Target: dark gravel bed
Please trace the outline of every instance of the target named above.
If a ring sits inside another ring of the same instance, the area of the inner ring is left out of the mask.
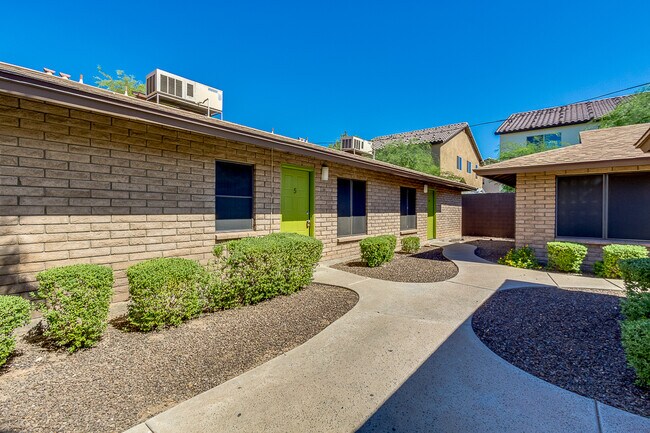
[[[110,325],[101,342],[94,348],[71,355],[61,351],[53,352],[20,339],[17,346],[19,351],[0,372],[0,432],[120,432],[172,406],[224,382],[305,342],[352,308],[359,299],[355,293],[346,289],[318,284],[314,284],[290,296],[276,298],[257,305],[205,315],[179,327],[151,333],[123,332]]]
[[[476,246],[475,254],[479,257],[494,263],[498,263],[498,259],[506,255],[509,250],[515,247],[515,241],[505,240],[480,239],[478,240],[473,240],[464,242]]]
[[[409,282],[422,283],[443,281],[454,277],[458,273],[458,269],[454,263],[446,259],[442,253],[442,248],[438,248],[424,247],[419,252],[412,254],[408,254],[399,252],[395,253],[394,259],[390,262],[378,267],[372,268],[367,267],[365,263],[359,260],[336,264],[333,268],[376,279],[399,282]]]
[[[619,320],[621,320],[619,301],[622,294],[603,291],[549,288],[522,288],[497,292],[477,310],[472,319],[473,329],[480,339],[495,353],[514,365],[534,375],[563,388],[621,409],[644,416],[650,416],[650,390],[634,385],[635,375],[633,369],[627,366],[620,338]]]

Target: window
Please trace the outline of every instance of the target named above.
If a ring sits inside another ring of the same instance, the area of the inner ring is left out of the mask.
[[[338,178],[337,183],[337,234],[339,237],[366,234],[367,223],[366,222],[366,182],[364,181]]]
[[[416,190],[413,188],[400,187],[400,229],[405,230],[416,229],[417,225],[416,222],[417,218],[416,213]]]
[[[558,133],[544,134],[540,134],[526,137],[526,143],[531,144],[543,146],[547,148],[553,148],[561,146],[561,134],[559,131]]]
[[[467,173],[472,173],[472,163],[469,161],[467,161]]]
[[[627,173],[623,174],[588,175],[584,176],[557,177],[557,236],[631,240],[650,240],[650,227],[643,215],[650,215],[650,173]]]
[[[215,197],[216,231],[232,231],[251,230],[253,226],[253,166],[216,160],[215,183]]]
[[[462,171],[463,168],[462,163],[462,157],[458,156],[457,157],[457,169]]]

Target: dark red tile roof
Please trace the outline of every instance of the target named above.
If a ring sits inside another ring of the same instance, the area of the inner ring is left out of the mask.
[[[464,129],[468,127],[468,123],[462,122],[442,126],[387,135],[376,137],[371,140],[375,149],[381,148],[390,143],[395,141],[408,143],[412,142],[437,144],[446,142]]]
[[[498,128],[495,134],[501,134],[560,126],[583,123],[599,119],[613,110],[616,106],[630,97],[630,95],[625,95],[599,100],[583,102],[561,106],[511,114]]]

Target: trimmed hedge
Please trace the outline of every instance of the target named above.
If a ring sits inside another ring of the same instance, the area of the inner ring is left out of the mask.
[[[113,271],[110,267],[88,264],[81,264],[53,268],[40,272],[36,278],[39,283],[37,295],[43,302],[38,304],[38,308],[42,313],[46,324],[43,335],[58,346],[67,347],[69,351],[73,352],[81,348],[91,347],[98,342],[107,326],[109,307],[113,292]]]
[[[361,252],[361,257],[368,267],[377,267],[392,260],[396,246],[396,236],[392,235],[382,235],[378,236],[362,239],[359,244]]]
[[[411,237],[406,237],[401,240],[402,250],[404,252],[409,253],[413,253],[417,252],[420,248],[420,241],[419,237],[413,236],[409,236]]]
[[[634,368],[637,377],[636,384],[643,386],[650,386],[650,319],[643,319],[641,320],[628,320],[621,322],[621,339],[628,364]]]
[[[650,258],[645,258],[641,259],[625,259],[619,262],[618,265],[624,279],[626,290],[626,298],[621,301],[621,311],[627,320],[650,319]]]
[[[579,244],[567,242],[547,242],[548,268],[564,272],[568,272],[579,273],[583,262],[587,254],[587,247]]]
[[[607,245],[602,248],[603,254],[603,267],[602,272],[599,276],[607,278],[621,278],[622,276],[619,266],[619,261],[625,259],[648,258],[648,251],[646,247],[637,245],[613,245]]]
[[[126,273],[129,285],[130,298],[127,317],[130,324],[141,331],[148,331],[168,326],[177,326],[185,320],[195,317],[202,311],[201,296],[201,287],[206,281],[205,269],[197,261],[181,258],[157,258],[136,264],[128,268]]]
[[[315,266],[321,258],[323,246],[321,241],[311,237],[290,233],[276,233],[265,236],[246,238],[227,243],[224,250],[215,248],[216,262],[211,266],[209,280],[205,292],[205,305],[207,310],[230,308],[235,306],[252,304],[281,295],[288,295],[303,288],[311,283]]]
[[[27,323],[30,318],[30,303],[26,300],[17,296],[4,296],[0,295],[0,366],[4,365],[15,347],[15,340],[12,333],[17,328]]]
[[[532,248],[528,246],[510,249],[505,256],[498,259],[499,264],[520,268],[529,269],[539,269],[541,268]]]

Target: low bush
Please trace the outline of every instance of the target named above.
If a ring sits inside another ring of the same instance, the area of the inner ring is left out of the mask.
[[[418,237],[414,236],[409,236],[411,237],[406,237],[401,240],[402,250],[404,252],[409,253],[413,253],[417,252],[420,248],[420,240]]]
[[[27,323],[30,317],[30,303],[26,300],[17,296],[0,296],[0,366],[4,365],[15,348],[15,340],[13,336],[13,331],[17,328]]]
[[[210,266],[209,279],[205,292],[205,305],[207,310],[212,310],[256,303],[280,295],[286,295],[297,291],[311,283],[315,266],[321,258],[323,246],[321,241],[311,237],[290,233],[276,233],[261,237],[245,238],[227,243],[224,250],[220,252],[215,262]]]
[[[381,235],[363,239],[359,242],[361,253],[361,257],[368,267],[377,267],[392,260],[396,246],[396,237],[393,235]]]
[[[627,297],[621,300],[621,312],[626,320],[650,319],[650,293],[637,293],[633,294],[628,294]]]
[[[593,270],[595,275],[599,277],[604,277],[604,262],[602,261],[596,261],[593,266]]]
[[[499,264],[520,268],[529,269],[539,269],[541,268],[532,248],[528,246],[510,249],[505,256],[498,259]]]
[[[619,266],[619,261],[625,259],[648,258],[648,251],[646,247],[637,245],[613,245],[615,244],[602,247],[603,253],[603,269],[602,276],[606,278],[621,278],[622,275]]]
[[[587,247],[579,244],[567,242],[547,242],[548,268],[564,272],[580,273],[581,266],[587,254]]]
[[[642,258],[640,259],[627,259],[621,260],[618,264],[621,273],[624,279],[626,291],[626,298],[621,301],[621,311],[627,320],[650,319],[650,258]]]
[[[202,305],[200,296],[202,287],[206,282],[206,276],[204,268],[197,261],[181,258],[157,258],[136,264],[127,269],[130,299],[128,307],[128,320],[131,325],[142,331],[148,331],[166,326],[176,326],[186,320],[196,316],[202,311]]]
[[[634,368],[637,378],[637,384],[643,386],[650,386],[650,319],[644,319],[640,320],[628,320],[621,322],[621,338],[627,361],[630,366]]]
[[[46,325],[44,329],[44,336],[52,341],[56,346],[67,347],[69,351],[73,352],[81,348],[91,347],[97,343],[107,326],[109,307],[113,292],[113,272],[111,268],[103,266],[87,264],[81,264],[53,268],[40,272],[37,276],[38,285],[37,296],[41,301],[38,305],[38,309],[42,312]]]

